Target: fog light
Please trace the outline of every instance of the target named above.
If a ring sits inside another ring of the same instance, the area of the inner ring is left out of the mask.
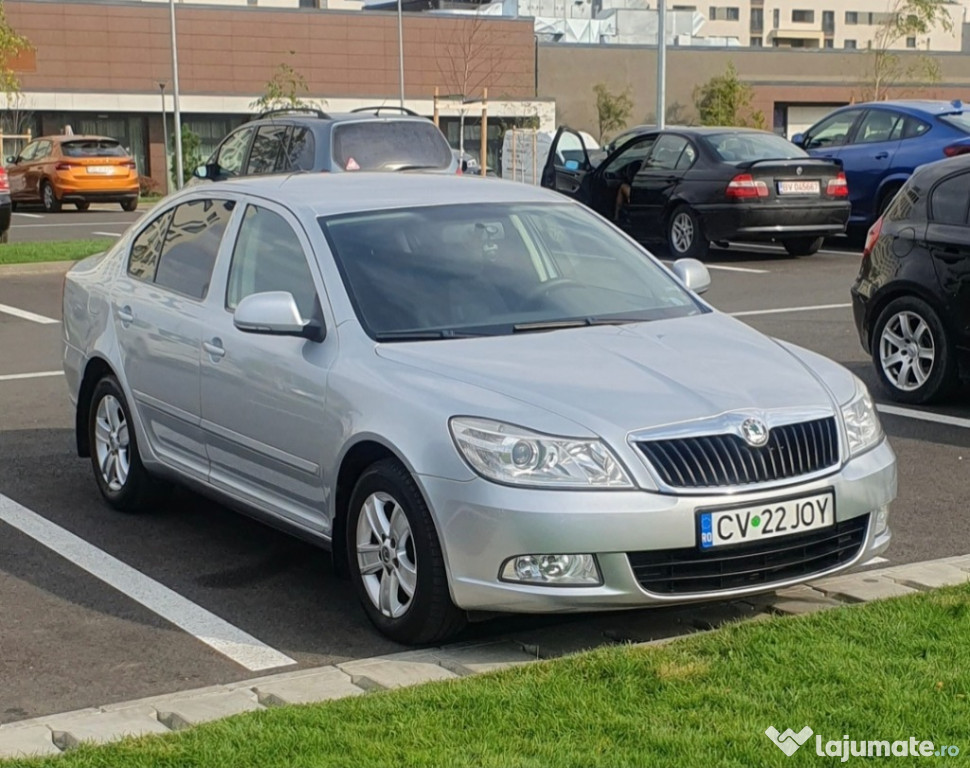
[[[565,586],[597,586],[603,583],[598,570],[595,558],[592,554],[543,554],[541,555],[523,555],[511,558],[504,563],[500,573],[500,578],[505,581]]]
[[[875,511],[875,520],[874,529],[875,535],[879,535],[886,531],[888,527],[888,516],[889,510],[888,506],[882,506]]]

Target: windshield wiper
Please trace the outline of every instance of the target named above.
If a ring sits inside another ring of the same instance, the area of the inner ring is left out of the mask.
[[[616,325],[645,322],[644,318],[626,317],[591,317],[560,320],[520,323],[513,325],[513,332],[518,333],[543,331],[594,326]]]
[[[377,341],[416,341],[446,339],[469,338],[484,336],[489,334],[460,331],[448,329],[440,329],[436,330],[392,330],[373,333],[373,338]]]

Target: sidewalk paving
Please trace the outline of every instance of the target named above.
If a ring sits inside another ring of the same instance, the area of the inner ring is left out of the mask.
[[[970,580],[970,554],[837,576],[740,601],[664,610],[658,622],[658,611],[645,610],[627,614],[613,614],[601,621],[592,616],[577,625],[583,629],[577,633],[561,626],[522,633],[516,638],[412,651],[261,677],[239,682],[47,716],[0,726],[0,758],[57,754],[82,742],[102,743],[130,736],[180,730],[201,723],[267,707],[317,702],[440,680],[453,679],[551,658],[608,643],[660,643],[733,620],[753,620],[770,615],[799,615],[838,606],[964,583]]]

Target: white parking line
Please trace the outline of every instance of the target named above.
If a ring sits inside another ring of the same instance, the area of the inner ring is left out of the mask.
[[[62,376],[64,372],[60,371],[46,371],[40,372],[14,374],[6,374],[0,375],[0,381],[5,381],[20,380],[40,378]]]
[[[901,417],[970,429],[970,419],[950,416],[890,405],[881,404],[877,404],[876,407],[879,412]]]
[[[107,553],[5,496],[0,493],[0,519],[155,613],[248,670],[255,671],[297,664],[295,660],[276,650]]]
[[[0,304],[0,313],[5,313],[23,319],[42,324],[56,324],[61,321],[24,310],[19,309],[8,305]]]
[[[818,311],[834,309],[842,309],[851,307],[850,303],[842,303],[838,304],[816,305],[809,306],[791,307],[787,307],[772,309],[742,311],[727,313],[732,316],[738,317],[777,314],[784,313],[801,312]]]
[[[741,250],[759,250],[780,255],[787,255],[787,253],[781,246],[776,246],[752,243],[736,243],[737,248]],[[822,254],[841,256],[853,256],[861,258],[861,250],[854,250],[850,248],[845,250],[838,250],[821,248],[817,253]]]
[[[120,237],[122,233],[110,232],[95,231],[91,234],[96,235],[112,237]]]
[[[20,212],[16,212],[12,215],[28,218],[32,218],[39,219],[44,217],[39,214],[24,213]]]

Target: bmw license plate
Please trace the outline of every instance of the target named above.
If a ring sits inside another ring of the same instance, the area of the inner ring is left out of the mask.
[[[788,181],[780,181],[777,183],[778,187],[778,193],[781,195],[795,194],[806,195],[820,195],[820,182],[817,180],[790,180]]]
[[[87,173],[90,174],[106,175],[110,175],[114,173],[114,166],[87,166]]]
[[[835,523],[835,501],[834,492],[830,490],[821,493],[782,500],[770,500],[763,503],[700,511],[699,516],[700,544],[701,549],[752,542],[826,528]]]

